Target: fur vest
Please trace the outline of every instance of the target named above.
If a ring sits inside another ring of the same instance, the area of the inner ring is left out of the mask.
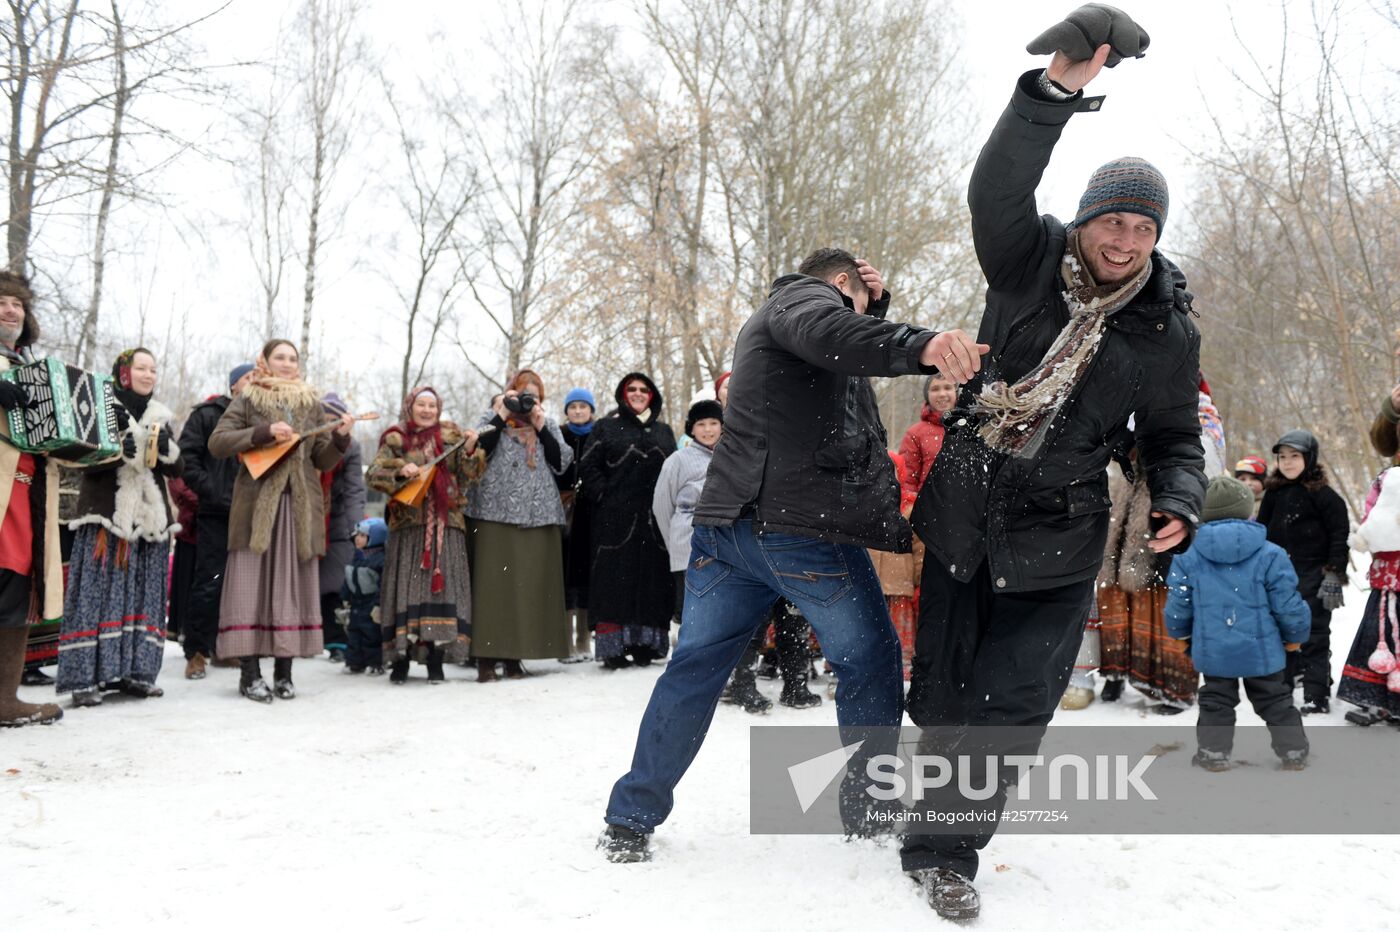
[[[237,470],[229,518],[228,550],[246,549],[262,555],[270,547],[275,522],[284,491],[290,494],[290,514],[297,543],[298,563],[321,557],[325,550],[326,538],[323,497],[318,473],[333,469],[350,443],[350,437],[327,431],[300,444],[272,469],[256,480],[244,467]],[[272,442],[271,424],[285,420],[300,435],[327,422],[316,389],[300,381],[273,379],[249,385],[231,402],[209,439],[210,455],[225,459]]]
[[[1157,555],[1146,545],[1151,536],[1152,494],[1141,468],[1137,469],[1137,479],[1131,483],[1122,476],[1118,469],[1109,468],[1110,521],[1104,559],[1098,578],[1098,588],[1117,587],[1128,593],[1135,593],[1163,584],[1164,572]]]
[[[122,540],[166,541],[183,528],[175,519],[165,479],[179,477],[183,470],[182,455],[171,431],[172,411],[157,402],[150,400],[141,419],[130,424],[127,432],[135,442],[135,457],[128,459],[124,452],[118,460],[84,470],[78,501],[78,517],[68,523],[71,531],[85,525],[98,524]],[[146,453],[149,440],[162,426],[167,427],[168,442],[158,451],[155,469],[146,466]]]

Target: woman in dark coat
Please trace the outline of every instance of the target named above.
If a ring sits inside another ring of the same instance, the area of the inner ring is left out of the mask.
[[[573,452],[573,463],[556,480],[566,515],[563,548],[565,595],[565,610],[573,635],[572,655],[563,662],[576,662],[591,659],[590,632],[588,624],[589,577],[591,560],[591,504],[587,497],[579,494],[579,465],[596,421],[596,402],[590,390],[576,386],[564,398],[565,422],[561,425],[563,439]]]
[[[618,412],[596,424],[580,466],[581,491],[593,503],[592,524],[593,556],[590,576],[589,621],[594,633],[596,654],[608,669],[620,669],[634,662],[643,666],[667,654],[675,596],[663,536],[656,527],[651,507],[655,484],[666,457],[677,449],[672,429],[659,419],[663,399],[650,377],[634,371],[623,378],[615,391]]]

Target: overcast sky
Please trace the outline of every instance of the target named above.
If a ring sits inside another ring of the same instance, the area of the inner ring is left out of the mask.
[[[1100,113],[1075,115],[1065,133],[1040,192],[1041,209],[1068,218],[1091,170],[1113,157],[1131,154],[1148,158],[1164,172],[1172,192],[1172,207],[1162,245],[1171,252],[1191,202],[1192,152],[1215,145],[1211,114],[1242,132],[1240,100],[1244,92],[1229,71],[1253,69],[1240,47],[1241,39],[1275,70],[1284,29],[1284,4],[1262,0],[1180,0],[1124,5],[1145,26],[1152,40],[1146,56],[1105,71],[1088,90],[1108,97]],[[209,337],[208,346],[241,346],[255,301],[255,282],[239,232],[214,222],[219,215],[232,221],[240,198],[226,169],[188,156],[165,181],[178,207],[212,213],[198,242],[160,223],[145,227],[137,254],[117,258],[131,283],[149,293],[149,330],[161,330],[171,318]],[[959,0],[956,6],[969,85],[965,106],[976,116],[979,137],[990,128],[1022,71],[1045,64],[1023,50],[1027,42],[1074,6],[1022,0]],[[409,90],[428,55],[431,33],[473,58],[487,75],[499,27],[500,1],[368,0],[367,28],[398,86]],[[382,309],[395,301],[387,282],[393,271],[383,256],[349,256],[332,245],[319,302],[327,340],[342,345],[342,370],[361,372],[374,365],[382,340],[400,342]],[[290,16],[291,0],[237,0],[200,31],[200,39],[214,62],[263,58],[269,54],[280,18]],[[1361,30],[1345,38],[1348,66],[1369,74],[1398,59],[1394,30]],[[1290,80],[1310,83],[1314,57],[1307,45],[1314,5],[1294,0],[1285,4],[1296,55]],[[363,139],[356,147],[362,171],[398,155],[396,140],[387,135]],[[624,24],[630,22],[626,0],[597,0],[591,15]],[[375,224],[374,195],[367,192],[349,222]],[[112,310],[135,329],[134,301],[114,292]],[[1371,13],[1368,0],[1343,4],[1354,22]],[[162,257],[154,282],[140,276],[153,251]]]

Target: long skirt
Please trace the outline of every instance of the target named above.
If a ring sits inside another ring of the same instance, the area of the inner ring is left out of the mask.
[[[1400,639],[1396,636],[1400,626],[1400,593],[1373,588],[1347,658],[1337,692],[1338,699],[1368,710],[1383,711],[1394,719],[1400,719],[1400,674],[1394,672],[1380,673],[1370,668],[1369,659],[1383,644],[1393,656],[1400,656]]]
[[[83,525],[75,533],[59,643],[57,689],[59,693],[112,685],[126,680],[153,685],[161,668],[165,635],[165,612],[169,546],[168,541],[123,541],[99,525]]]
[[[469,656],[472,638],[472,591],[465,532],[448,526],[444,529],[440,553],[432,552],[438,547],[436,534],[428,541],[425,527],[420,525],[394,530],[389,537],[381,583],[380,625],[382,630],[384,663],[392,663],[406,658],[425,664],[432,647],[442,649],[445,661],[460,662]],[[433,562],[442,573],[443,588],[438,592],[432,592]],[[425,541],[430,548],[427,569],[423,568]]]
[[[1167,595],[1166,587],[1155,586],[1143,591],[1129,594],[1117,587],[1099,588],[1101,658],[1100,671],[1108,679],[1125,679],[1135,688],[1152,698],[1183,709],[1194,703],[1199,677],[1186,650],[1186,643],[1167,636],[1163,613]]]
[[[474,655],[483,659],[553,659],[567,657],[571,651],[571,638],[565,614],[563,573],[560,561],[560,528],[555,525],[531,528],[481,520],[472,520],[470,546],[475,574],[473,591]]]
[[[323,642],[320,609],[318,560],[299,561],[294,521],[291,511],[290,493],[284,493],[279,502],[269,548],[260,555],[248,549],[230,550],[222,589],[216,653],[221,658],[270,656],[276,658],[313,657],[322,652]]]
[[[196,559],[196,544],[177,540],[175,544],[170,580],[168,622],[168,633],[170,638],[175,639],[182,633],[187,615],[194,574]]]

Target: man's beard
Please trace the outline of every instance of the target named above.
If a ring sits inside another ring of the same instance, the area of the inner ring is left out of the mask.
[[[16,344],[23,331],[23,324],[10,326],[0,323],[0,341],[12,347]]]

